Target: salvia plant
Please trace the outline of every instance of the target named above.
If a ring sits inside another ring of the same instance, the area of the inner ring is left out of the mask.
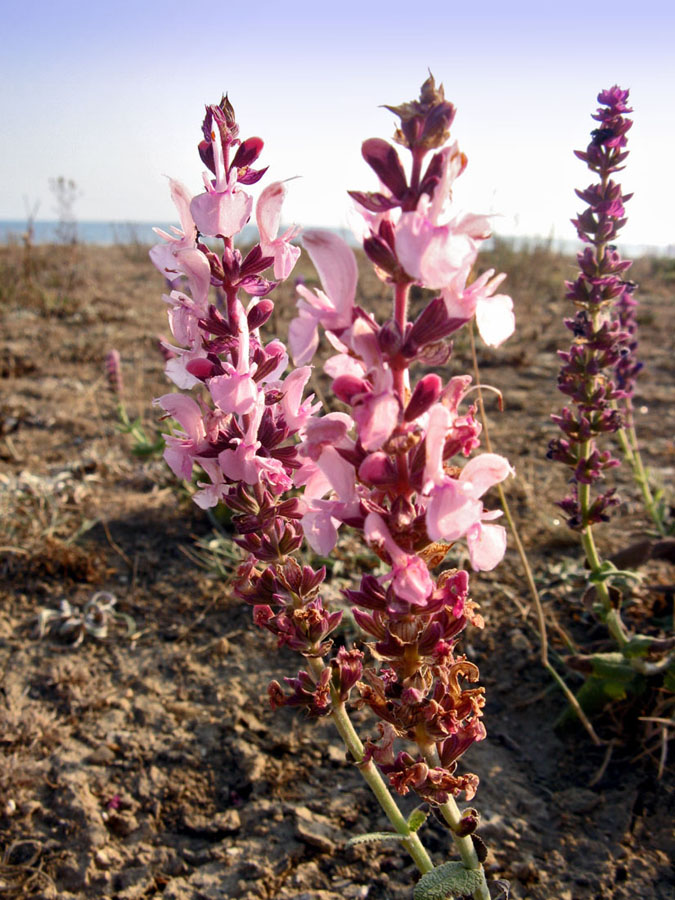
[[[596,181],[576,194],[588,206],[572,221],[585,248],[578,254],[579,273],[575,280],[567,283],[567,298],[574,303],[575,313],[564,322],[574,338],[569,349],[559,353],[562,363],[557,385],[569,402],[554,419],[564,434],[550,442],[548,456],[568,466],[570,493],[558,504],[567,516],[567,525],[580,534],[590,573],[594,610],[610,632],[617,650],[574,661],[590,675],[579,697],[591,708],[645,687],[644,676],[665,677],[665,687],[675,689],[674,637],[666,635],[631,634],[621,612],[626,601],[616,585],[635,577],[634,573],[620,571],[608,560],[602,560],[593,533],[597,525],[610,520],[611,512],[620,502],[613,487],[607,487],[606,474],[621,463],[614,453],[612,435],[616,436],[641,488],[646,507],[663,535],[665,528],[663,516],[653,498],[640,457],[632,416],[631,400],[641,364],[637,357],[636,285],[625,277],[632,263],[622,258],[614,243],[626,220],[625,203],[631,198],[613,178],[627,158],[627,134],[632,125],[627,91],[615,86],[598,94],[599,108],[593,117],[597,123],[586,151],[575,151],[596,177]]]
[[[165,459],[178,477],[189,480],[196,465],[201,473],[193,500],[205,510],[221,504],[230,509],[236,542],[246,554],[236,580],[236,594],[253,607],[253,621],[305,659],[297,675],[268,686],[272,707],[295,706],[312,718],[330,718],[394,829],[354,840],[400,840],[422,874],[414,890],[418,900],[465,895],[488,900],[483,844],[474,833],[480,819],[475,808],[458,809],[456,798],[474,799],[479,777],[459,768],[460,757],[486,735],[478,667],[461,653],[458,642],[465,627],[484,623],[470,595],[468,571],[452,566],[466,547],[473,570],[492,570],[505,555],[506,533],[482,502],[487,491],[513,473],[508,460],[494,453],[475,454],[482,429],[468,400],[472,378],[458,373],[447,379],[434,370],[451,360],[450,336],[475,318],[481,338],[496,347],[514,331],[513,302],[497,290],[504,276],[490,271],[470,280],[480,245],[491,233],[485,216],[451,213],[452,187],[467,161],[449,134],[456,110],[430,76],[416,101],[389,108],[399,121],[393,140],[411,156],[406,167],[394,145],[375,137],[364,142],[361,153],[380,181],[375,191],[351,193],[364,222],[363,251],[392,293],[391,315],[382,323],[357,303],[357,263],[353,250],[333,232],[306,230],[301,239],[317,271],[321,288],[298,284],[298,312],[289,329],[288,350],[278,336],[266,341],[262,332],[274,309],[274,288],[291,275],[301,250],[292,243],[299,229],[280,229],[285,183],[269,183],[255,202],[247,190],[267,173],[257,165],[264,144],[259,137],[242,138],[230,99],[207,107],[199,153],[205,167],[203,192],[194,197],[177,181],[169,181],[181,224],[151,250],[152,261],[175,288],[164,297],[175,342],[165,371],[180,390],[155,401],[181,427],[166,438]],[[320,591],[327,572],[296,560],[303,541],[320,556],[332,552],[341,526],[348,526],[382,562],[381,574],[370,571],[345,593],[364,638],[363,649],[332,646],[343,612],[326,608]],[[446,824],[461,858],[434,867],[418,833],[431,807]],[[334,352],[324,365],[339,412],[326,410],[307,389],[322,331]],[[363,743],[349,719],[349,706],[368,707],[377,719],[377,729]],[[406,820],[389,791],[416,794],[423,803]],[[247,252],[242,249],[241,231],[254,215],[260,238]],[[412,285],[425,289],[422,307],[410,315],[409,296]]]

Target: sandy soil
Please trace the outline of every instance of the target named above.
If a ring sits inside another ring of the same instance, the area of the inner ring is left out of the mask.
[[[167,391],[156,335],[167,331],[160,279],[140,246],[35,250],[25,259],[19,247],[0,248],[0,692],[0,897],[207,900],[226,898],[282,900],[402,900],[411,896],[416,872],[395,844],[344,846],[351,834],[388,827],[328,725],[309,723],[285,710],[273,713],[265,700],[268,680],[296,672],[299,660],[250,624],[250,611],[231,596],[227,581],[237,554],[215,536],[211,521],[192,504],[160,458],[140,459],[130,454],[131,439],[118,431],[115,400],[105,387],[104,356],[114,346],[122,355],[128,412],[154,434],[152,398]],[[644,708],[619,703],[595,721],[599,733],[614,746],[605,770],[606,746],[597,748],[574,723],[555,729],[565,701],[539,664],[535,617],[514,550],[499,569],[472,581],[487,628],[465,634],[465,650],[480,666],[487,693],[488,740],[472,749],[467,763],[482,779],[477,797],[491,878],[509,880],[515,900],[675,898],[672,747],[659,780],[660,729],[637,719]],[[574,263],[540,251],[518,255],[500,247],[497,263],[508,270],[519,321],[518,334],[499,351],[480,351],[483,380],[504,390],[505,412],[489,409],[495,447],[511,459],[519,474],[508,488],[547,608],[555,656],[566,651],[555,622],[585,648],[601,648],[606,638],[581,603],[580,553],[553,505],[564,489],[564,472],[544,459],[556,397],[556,348],[564,346],[562,278],[573,276]],[[641,348],[647,364],[636,403],[646,459],[656,482],[672,482],[675,391],[673,386],[672,263],[640,261],[633,277],[641,283]],[[119,611],[134,618],[132,634],[121,620],[100,640],[88,633],[79,647],[34,635],[36,614],[66,599],[79,610],[98,590],[114,593]],[[619,472],[623,507],[598,537],[605,550],[618,550],[646,533],[636,488]],[[674,578],[664,562],[650,564],[636,596],[636,610],[654,613]],[[336,550],[328,592],[338,600],[358,554],[348,536]],[[445,831],[431,818],[422,835],[436,863],[451,854]],[[275,327],[282,336],[293,306],[290,288],[279,293]],[[366,275],[360,301],[384,307],[386,289]],[[450,364],[456,373],[469,371],[468,346],[462,338]],[[375,727],[364,712],[355,716],[365,736]]]

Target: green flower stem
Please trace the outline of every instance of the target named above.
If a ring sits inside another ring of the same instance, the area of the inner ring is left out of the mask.
[[[464,866],[468,869],[481,872],[482,884],[473,893],[474,900],[490,900],[490,894],[483,867],[479,859],[471,836],[459,836],[455,830],[460,823],[462,814],[454,798],[451,796],[449,800],[440,806],[440,811],[443,817],[450,827],[453,840],[460,854]],[[426,748],[421,748],[428,764],[433,767],[437,767],[441,765],[436,747],[432,745]]]
[[[595,582],[596,592],[602,607],[602,618],[612,636],[620,649],[626,646],[629,640],[619,613],[613,606],[608,587],[605,581],[598,578]],[[586,525],[581,532],[581,541],[591,573],[592,577],[596,577],[601,573],[602,563],[596,548],[591,525]],[[583,517],[585,518],[590,505],[590,486],[586,484],[579,484],[578,489],[579,502]]]
[[[352,724],[343,702],[341,702],[337,693],[331,685],[332,712],[331,717],[342,739],[363,777],[370,787],[382,809],[397,833],[404,838],[401,842],[408,852],[421,873],[425,874],[435,868],[417,833],[411,831],[372,760],[364,763],[364,747]],[[315,677],[319,676],[324,667],[320,659],[309,659],[308,663]]]
[[[655,524],[661,536],[665,536],[666,530],[663,520],[660,515],[650,487],[648,477],[642,461],[633,417],[631,399],[627,398],[625,404],[625,412],[626,424],[616,433],[624,455],[632,470],[634,478],[641,491],[645,508]]]
[[[561,689],[595,745],[599,747],[602,743],[576,697],[550,661],[548,654],[548,639],[546,622],[542,604],[529,561],[514,518],[511,512],[502,484],[497,484],[501,507],[505,515],[519,555],[527,583],[535,606],[540,643],[540,659],[541,663]],[[486,449],[489,453],[493,452],[489,431],[483,395],[480,385],[480,377],[475,342],[473,321],[469,325],[469,334],[478,401]]]

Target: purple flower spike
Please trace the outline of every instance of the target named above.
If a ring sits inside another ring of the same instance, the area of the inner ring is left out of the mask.
[[[559,353],[562,363],[558,383],[559,389],[575,404],[553,418],[566,436],[550,442],[548,456],[571,469],[572,493],[559,504],[567,514],[570,527],[582,530],[595,522],[607,520],[606,510],[618,503],[612,492],[606,492],[591,503],[580,504],[577,485],[593,485],[603,479],[606,470],[620,464],[609,452],[599,450],[595,441],[601,434],[619,431],[623,424],[622,416],[616,407],[617,401],[632,395],[635,377],[642,365],[633,357],[637,344],[633,285],[623,278],[631,263],[623,260],[612,243],[625,222],[625,204],[630,198],[611,177],[626,159],[627,134],[633,123],[623,115],[632,111],[627,104],[629,92],[615,86],[598,94],[600,107],[593,117],[599,125],[591,133],[591,140],[586,150],[575,153],[600,180],[576,194],[588,207],[572,221],[580,238],[587,246],[577,257],[580,270],[577,280],[567,283],[567,296],[576,306],[576,315],[564,322],[574,337],[570,350]]]

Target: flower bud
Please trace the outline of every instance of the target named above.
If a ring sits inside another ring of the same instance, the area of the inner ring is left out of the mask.
[[[404,419],[409,422],[415,420],[425,413],[436,401],[440,395],[443,387],[442,381],[438,375],[431,373],[422,378],[417,384],[414,389],[412,395],[404,413]]]

